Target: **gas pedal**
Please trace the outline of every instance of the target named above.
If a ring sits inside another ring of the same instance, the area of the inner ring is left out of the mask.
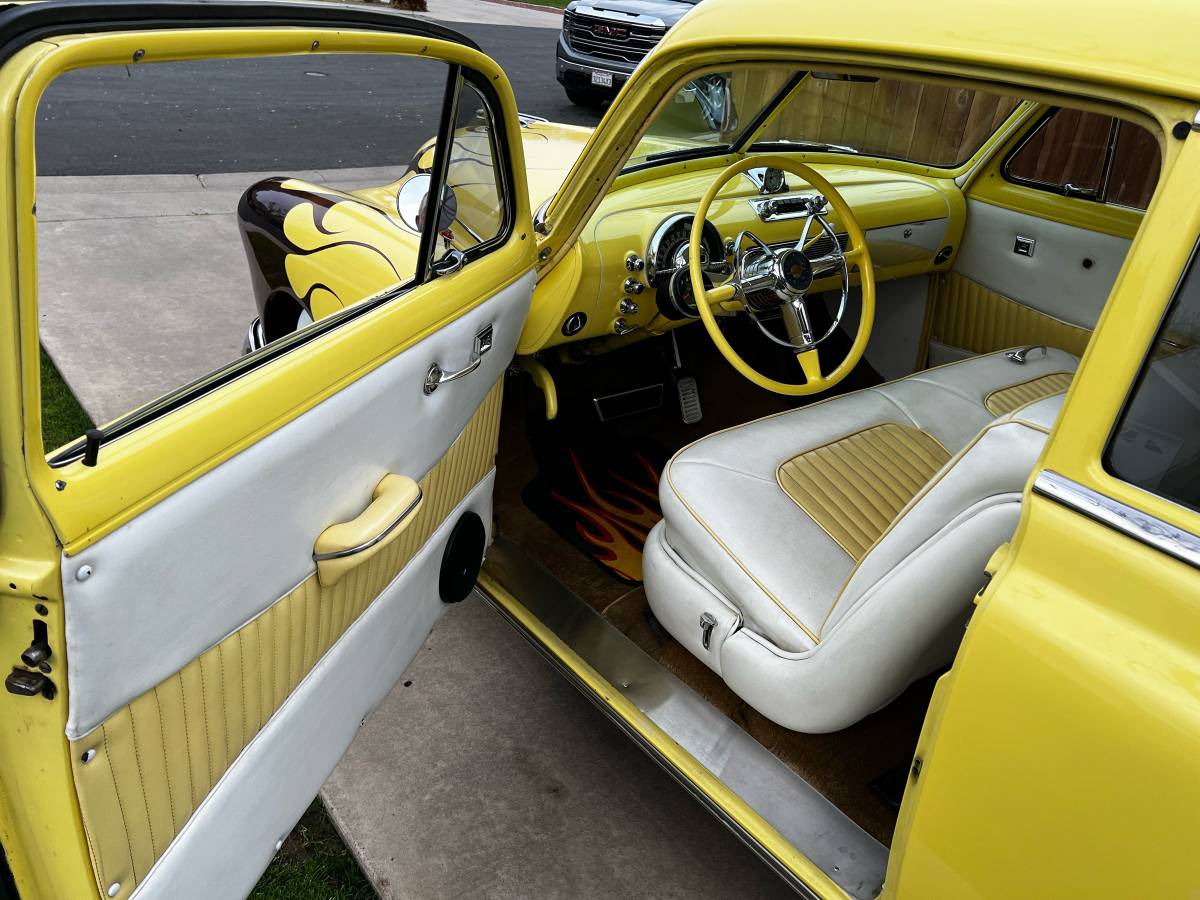
[[[703,415],[698,385],[695,378],[691,376],[685,376],[677,379],[677,388],[682,421],[686,424],[694,424],[702,420]]]

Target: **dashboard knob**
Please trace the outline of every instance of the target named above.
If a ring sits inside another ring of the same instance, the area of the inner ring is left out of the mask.
[[[619,311],[623,314],[632,316],[637,315],[640,309],[638,304],[630,298],[626,297],[619,302]]]
[[[627,277],[623,284],[624,293],[636,295],[642,293],[645,289],[645,285],[634,277]]]
[[[637,326],[631,325],[622,317],[618,317],[612,324],[612,330],[615,335],[626,335],[637,329]]]
[[[625,257],[625,266],[627,270],[632,272],[637,271],[641,271],[645,268],[645,263],[643,259],[635,253],[631,252]]]

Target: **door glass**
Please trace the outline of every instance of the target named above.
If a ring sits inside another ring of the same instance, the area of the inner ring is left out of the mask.
[[[287,337],[311,324],[396,295],[415,281],[423,221],[403,217],[400,198],[429,192],[416,170],[434,154],[449,69],[440,61],[389,54],[308,54],[250,59],[205,60],[88,68],[67,72],[52,83],[40,102],[37,126],[38,303],[41,341],[48,357],[42,391],[45,445],[54,448],[76,438],[85,424],[111,422],[186,386],[218,383],[243,354]],[[494,237],[500,230],[486,218],[501,216],[488,122],[475,118],[483,104],[476,92],[465,106],[471,128],[459,140],[464,158],[479,162],[456,166],[472,204],[462,232]],[[473,184],[491,182],[481,194]]]
[[[1108,448],[1105,466],[1117,477],[1200,511],[1200,276],[1193,261],[1163,328],[1155,356],[1145,365]]]
[[[1113,157],[1108,183],[1107,201],[1142,210],[1147,208],[1160,174],[1161,162],[1160,152],[1155,138],[1145,129],[1131,123],[1122,121],[1118,125]]]
[[[1005,173],[1015,181],[1063,189],[1069,184],[1082,192],[1099,192],[1102,185],[1105,155],[1113,122],[1112,117],[1077,110],[1063,109],[1053,114],[1008,160]]]
[[[1004,171],[1005,177],[1014,182],[1079,198],[1112,203],[1145,210],[1157,184],[1160,168],[1160,154],[1157,142],[1149,131],[1133,123],[1094,113],[1060,108],[1046,118],[1006,161]]]
[[[476,87],[465,82],[460,95],[455,131],[447,168],[446,185],[454,193],[455,211],[442,235],[444,243],[463,249],[488,243],[500,234],[504,223],[505,209],[491,111]]]

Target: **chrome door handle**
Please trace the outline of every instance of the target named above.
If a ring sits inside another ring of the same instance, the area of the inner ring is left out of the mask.
[[[460,379],[470,374],[480,367],[484,355],[490,351],[493,341],[493,327],[489,325],[477,332],[474,343],[471,359],[465,367],[456,371],[446,372],[437,363],[433,363],[428,370],[425,379],[423,389],[426,396],[432,394],[440,385]]]
[[[455,273],[462,269],[466,262],[466,258],[464,253],[456,249],[449,249],[443,257],[432,264],[432,268],[436,278]]]

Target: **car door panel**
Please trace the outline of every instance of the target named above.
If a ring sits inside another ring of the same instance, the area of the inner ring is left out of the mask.
[[[527,310],[533,280],[529,275],[180,490],[73,557],[63,557],[70,688],[68,737],[77,741],[122,706],[179,669],[313,575],[314,540],[327,526],[354,518],[368,505],[373,487],[389,472],[423,479],[469,422],[507,365]],[[491,325],[494,345],[472,375],[425,395],[422,386],[431,363],[454,369],[467,363],[477,333]],[[438,503],[441,498],[426,493],[426,503]]]
[[[1131,244],[1130,239],[1095,231],[968,198],[967,224],[956,265],[957,272],[996,292],[1060,321],[1089,329],[1094,328]],[[1032,255],[1027,256],[1014,252],[1017,236],[1034,239]]]
[[[985,353],[1021,344],[1047,344],[1081,356],[1131,244],[1128,239],[1014,210],[967,196],[967,222],[953,270],[934,277],[930,315],[930,364],[940,364],[970,353]],[[1034,240],[1032,257],[1014,252],[1018,237]]]
[[[118,897],[142,881],[194,810],[232,791],[257,797],[258,816],[277,809],[270,840],[256,849],[267,857],[329,772],[365,714],[390,688],[441,611],[436,585],[441,544],[460,506],[490,522],[490,482],[499,418],[500,382],[526,314],[533,276],[529,275],[64,563],[70,706],[68,725],[83,820],[101,885],[121,884]],[[418,479],[424,500],[413,521],[393,543],[330,587],[320,585],[312,558],[314,540],[328,525],[355,517],[369,502],[371,489],[390,471]],[[322,741],[321,761],[298,766],[273,791],[257,769],[280,765],[276,754],[258,752],[226,780],[230,764],[257,742],[259,732],[288,706],[298,706],[273,732],[303,747]],[[423,385],[430,364],[465,365],[477,332],[490,325],[495,345],[472,375],[425,395]],[[351,653],[356,678],[338,698],[310,703],[292,692],[303,682],[314,696],[325,696],[324,678],[347,679],[338,664],[317,662],[340,643],[369,644],[380,658],[372,665],[366,648]],[[374,625],[348,632],[369,607]],[[196,835],[186,846],[205,852],[210,840]],[[227,823],[215,826],[214,840],[230,833]],[[85,566],[93,573],[81,582],[71,575]],[[191,849],[175,851],[194,867]],[[382,632],[392,632],[394,641],[378,645]],[[297,730],[312,727],[317,734],[303,739]]]
[[[494,385],[485,404],[443,460],[421,482],[430,497],[403,539],[330,589],[310,577],[249,622],[111,716],[92,733],[71,743],[82,816],[101,886],[121,885],[115,896],[171,896],[239,896],[246,893],[349,744],[363,719],[392,687],[445,607],[437,590],[442,554],[449,534],[463,512],[475,512],[486,524],[491,522],[492,459],[499,413],[500,386]],[[209,872],[217,879],[188,880],[187,872]]]

